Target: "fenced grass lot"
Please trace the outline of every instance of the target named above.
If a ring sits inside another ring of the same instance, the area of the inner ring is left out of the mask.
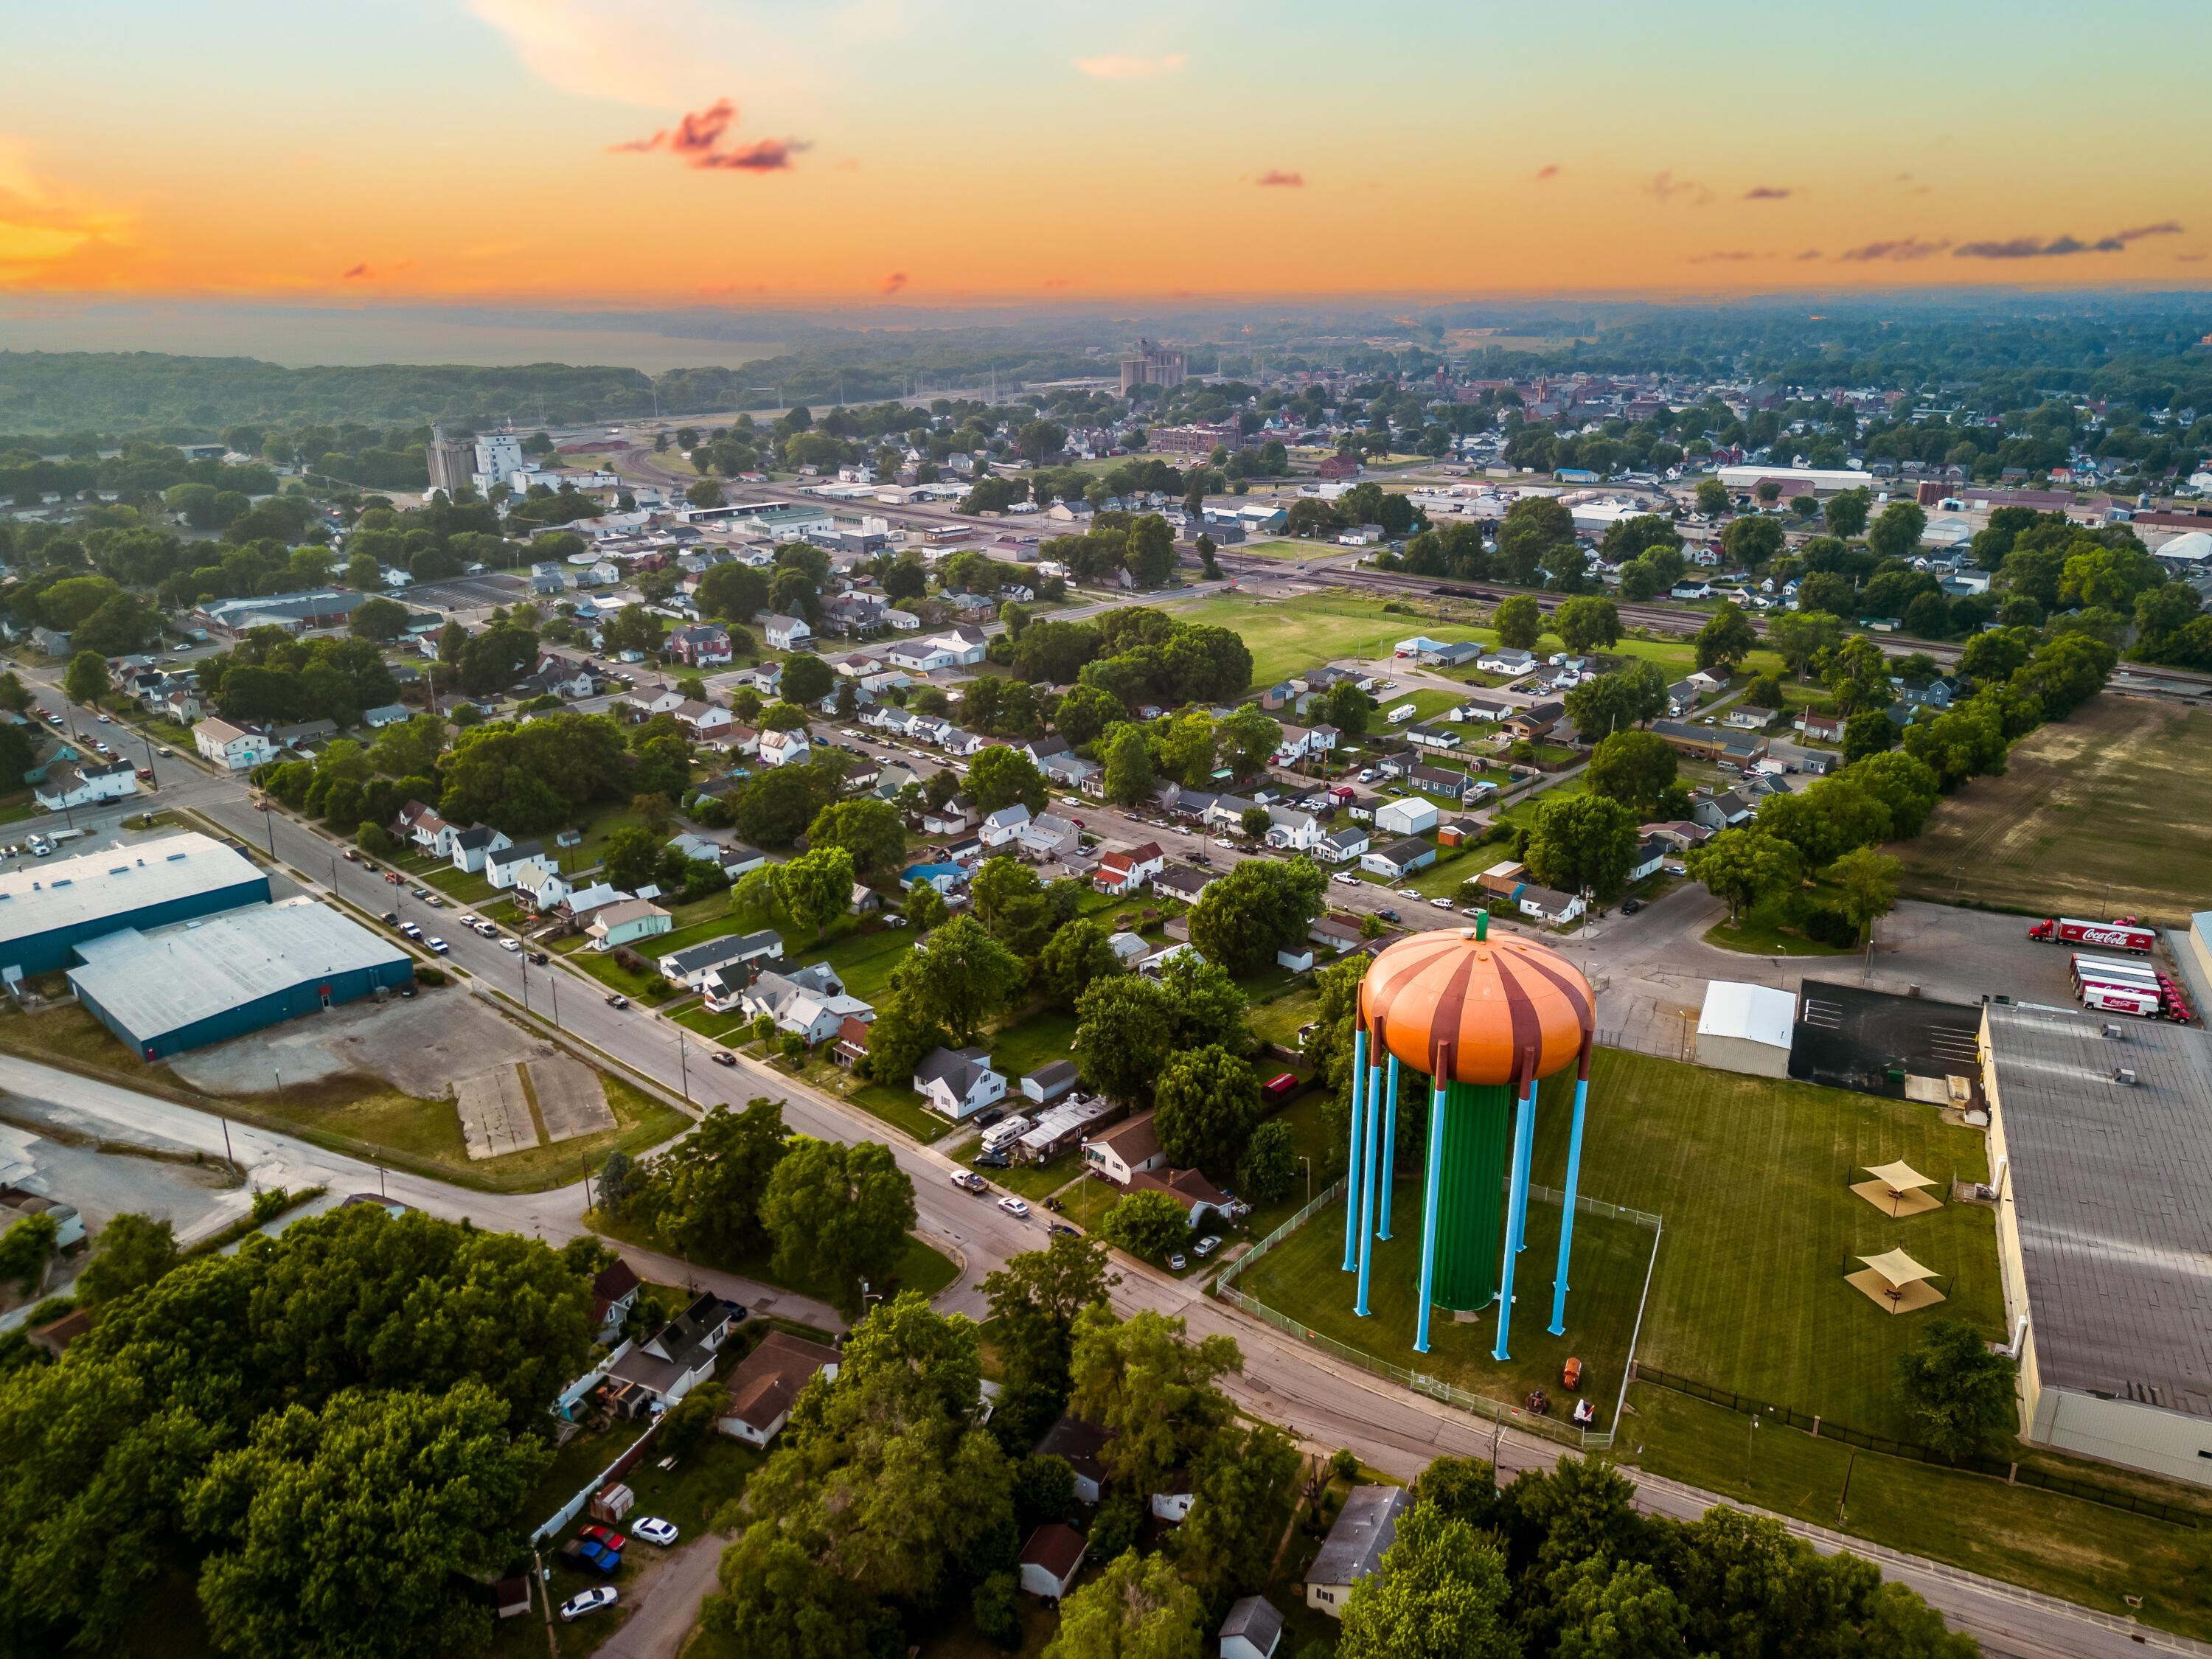
[[[2039,915],[2143,915],[2165,926],[2183,926],[2212,887],[2212,712],[2148,703],[2107,693],[2090,701],[2065,721],[2044,725],[2013,745],[2005,774],[1974,779],[1940,805],[1920,836],[1887,849],[1904,859],[1908,896]]]

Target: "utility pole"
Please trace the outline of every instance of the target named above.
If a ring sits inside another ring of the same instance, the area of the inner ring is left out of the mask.
[[[688,1063],[683,1028],[678,1027],[679,1063],[682,1097],[689,1103],[688,1083]]]

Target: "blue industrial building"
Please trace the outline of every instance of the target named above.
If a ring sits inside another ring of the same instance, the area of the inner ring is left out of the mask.
[[[258,905],[149,930],[125,928],[76,946],[83,963],[68,973],[82,1004],[144,1060],[151,1061],[239,1036],[291,1018],[412,982],[414,961],[384,939],[308,897]]]
[[[125,848],[23,864],[0,877],[0,981],[9,982],[65,969],[83,943],[126,929],[147,929],[270,900],[268,877],[247,859],[213,837],[190,832]]]

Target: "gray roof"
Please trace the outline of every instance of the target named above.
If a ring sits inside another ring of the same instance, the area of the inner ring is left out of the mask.
[[[1989,1005],[1990,1073],[2002,1125],[2038,1371],[2042,1385],[2142,1401],[2203,1418],[2212,1414],[2212,1033],[2131,1018],[2117,1041],[2100,1036],[2105,1021],[2069,1010]],[[2112,1080],[2120,1067],[2136,1073],[2133,1086]]]
[[[267,890],[263,873],[243,855],[206,835],[186,832],[136,845],[21,866],[0,876],[0,959],[9,943],[63,927],[80,926],[110,917],[125,918],[157,904],[260,882],[262,897]]]
[[[271,905],[256,904],[146,932],[126,928],[76,946],[86,963],[68,974],[78,992],[144,1043],[257,1000],[337,974],[406,963],[406,955],[380,937],[312,899],[301,897]]]
[[[1281,1633],[1284,1626],[1281,1613],[1263,1596],[1248,1595],[1234,1602],[1217,1636],[1223,1641],[1241,1637],[1263,1653],[1271,1651]]]
[[[1435,849],[1431,844],[1417,837],[1399,840],[1373,854],[1402,866],[1424,855],[1433,855]]]
[[[1061,1060],[1048,1063],[1027,1074],[1024,1082],[1034,1082],[1045,1090],[1072,1086],[1077,1079],[1077,1068],[1072,1060]]]
[[[946,1082],[958,1097],[964,1099],[977,1080],[991,1070],[987,1050],[978,1048],[958,1050],[941,1047],[934,1050],[918,1065],[913,1078],[917,1089],[936,1080]]]
[[[1352,1489],[1306,1577],[1308,1583],[1328,1586],[1353,1584],[1374,1571],[1395,1538],[1396,1520],[1412,1504],[1407,1492],[1401,1487],[1366,1486]]]
[[[781,936],[770,929],[742,935],[732,934],[706,941],[659,958],[672,966],[678,975],[689,975],[769,954],[781,954]]]

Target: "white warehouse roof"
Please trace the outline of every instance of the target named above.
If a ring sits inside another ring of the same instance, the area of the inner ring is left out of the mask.
[[[217,840],[195,831],[134,844],[35,862],[27,860],[0,877],[0,946],[12,941],[262,878],[262,872],[247,859]]]
[[[1740,1039],[1788,1051],[1792,1045],[1796,1000],[1790,992],[1741,982],[1710,981],[1698,1028],[1698,1036]]]
[[[2191,531],[2178,535],[2152,549],[2154,557],[2199,565],[2212,558],[2212,533],[2200,531]]]

